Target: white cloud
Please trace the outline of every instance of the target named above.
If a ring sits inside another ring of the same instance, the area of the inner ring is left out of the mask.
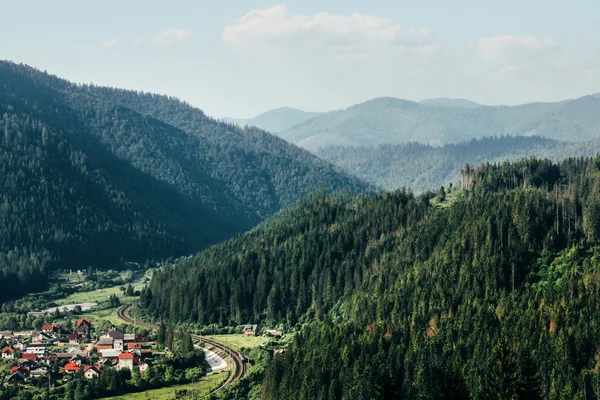
[[[118,43],[118,39],[109,39],[111,40],[106,40],[102,42],[101,41],[101,46],[105,48],[110,48],[115,47]]]
[[[183,41],[191,36],[189,30],[183,29],[172,28],[160,32],[155,36],[153,37],[152,42],[156,45],[163,46],[171,43],[177,41]]]
[[[487,59],[495,59],[507,57],[521,57],[535,55],[557,53],[560,49],[558,43],[553,39],[548,37],[544,38],[532,36],[524,36],[520,37],[511,35],[498,35],[491,37],[483,37],[475,44],[470,47],[475,49],[480,56]]]
[[[225,28],[222,34],[223,42],[249,50],[288,49],[296,51],[301,49],[322,50],[333,56],[363,56],[390,53],[394,54],[401,53],[429,54],[435,50],[435,44],[431,37],[431,29],[404,29],[387,18],[356,13],[348,15],[334,15],[322,12],[309,16],[299,14],[289,15],[285,5],[277,5],[270,8],[252,11],[243,16],[235,23]]]

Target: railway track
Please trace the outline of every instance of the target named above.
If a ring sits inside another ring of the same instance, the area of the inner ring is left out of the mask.
[[[246,364],[238,352],[223,344],[199,335],[191,335],[191,338],[211,345],[229,355],[235,364],[235,372],[229,375],[228,379],[219,386],[217,390],[230,386],[242,378],[246,372]],[[136,321],[131,318],[126,314],[126,311],[131,305],[126,305],[117,309],[117,316],[121,319],[128,323],[153,330],[158,330],[158,327],[147,323]]]

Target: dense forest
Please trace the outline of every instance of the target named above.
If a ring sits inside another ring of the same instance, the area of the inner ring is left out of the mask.
[[[314,194],[250,232],[157,273],[140,301],[148,315],[158,319],[186,322],[231,324],[250,321],[291,326],[306,322],[285,354],[272,357],[262,382],[262,399],[361,399],[384,398],[564,399],[600,397],[599,348],[600,339],[598,283],[600,278],[600,157],[568,159],[558,164],[538,159],[463,169],[463,189],[418,195],[402,191],[366,197]]]
[[[76,85],[26,66],[0,61],[0,274],[0,300],[45,287],[45,271],[49,268],[117,267],[125,260],[139,261],[188,254],[247,230],[308,193],[321,188],[334,192],[341,190],[357,193],[369,190],[368,186],[301,149],[258,129],[242,129],[210,119],[201,111],[178,100],[164,96],[85,85]]]
[[[600,140],[564,142],[539,137],[509,136],[478,138],[467,142],[436,147],[418,143],[400,144],[385,144],[377,146],[332,146],[321,149],[314,153],[366,181],[386,190],[396,190],[404,187],[413,189],[417,193],[428,190],[437,190],[441,185],[457,184],[460,179],[460,172],[465,164],[495,163],[507,161],[514,161],[529,157],[546,158],[557,161],[570,157],[595,156],[600,150]]]
[[[414,142],[438,146],[463,142],[477,138],[506,135],[517,136],[538,136],[559,140],[590,140],[600,138],[600,94],[554,103],[533,103],[514,106],[444,107],[432,106],[396,98],[378,98],[340,110],[322,114],[276,134],[287,140],[312,151],[318,151],[321,147],[336,146],[376,146],[382,144],[402,144]]]

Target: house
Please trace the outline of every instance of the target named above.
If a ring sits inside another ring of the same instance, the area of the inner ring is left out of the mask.
[[[98,367],[89,365],[88,365],[84,367],[84,377],[87,379],[92,379],[99,376],[100,374]]]
[[[17,372],[13,372],[7,379],[7,382],[10,384],[21,384],[25,381],[25,377],[23,373],[20,371],[15,371]]]
[[[112,349],[104,349],[100,350],[101,356],[104,359],[118,359],[118,357],[121,353],[111,348]]]
[[[34,363],[37,361],[37,358],[35,354],[33,353],[22,353],[21,359],[24,360],[28,360]]]
[[[29,368],[21,365],[17,365],[19,366],[13,366],[11,369],[11,373],[13,373],[17,371],[20,371],[25,377],[29,372]]]
[[[257,334],[258,329],[258,325],[246,325],[244,329],[244,335],[247,336],[256,336]]]
[[[124,347],[123,339],[115,339],[113,342],[113,349],[117,350],[122,352]]]
[[[7,346],[1,350],[1,358],[4,359],[14,359],[15,357],[15,352],[12,348]]]
[[[87,335],[89,332],[91,328],[91,320],[88,318],[81,318],[77,320],[76,329],[76,331],[81,334]]]
[[[42,379],[46,378],[48,374],[48,370],[46,369],[38,369],[30,371],[30,377],[35,378],[42,378]]]
[[[115,327],[112,327],[105,335],[105,337],[109,337],[113,339],[113,340],[117,339],[124,340],[124,336],[126,335]]]
[[[136,335],[134,334],[129,334],[125,333],[123,338],[124,342],[132,342],[136,341]]]
[[[75,363],[81,366],[82,362],[85,358],[80,354],[76,354],[72,357],[71,357],[70,361]]]
[[[12,332],[10,331],[0,331],[0,339],[11,340],[15,339],[14,338],[14,336]]]
[[[77,332],[72,332],[72,333],[68,335],[69,344],[80,344],[85,343],[85,339],[80,336]]]
[[[50,344],[54,341],[54,337],[47,334],[43,332],[40,332],[39,334],[32,337],[32,342],[35,344],[41,344],[45,345]]]
[[[74,362],[69,362],[71,363],[66,364],[64,368],[64,372],[68,374],[70,374],[78,372],[82,369],[81,368],[78,364]]]
[[[46,357],[50,354],[47,348],[43,346],[39,346],[37,347],[28,347],[27,349],[27,353],[31,353],[35,355],[38,359]]]
[[[283,336],[283,332],[279,330],[273,330],[271,329],[266,331],[267,334],[274,337],[278,337],[281,338]]]
[[[42,332],[44,332],[46,334],[51,335],[54,333],[55,333],[59,332],[60,328],[60,326],[57,326],[53,324],[45,323],[42,326]]]
[[[17,350],[22,351],[20,352],[25,352],[27,349],[27,345],[25,343],[21,342],[17,342],[13,347]]]
[[[142,343],[138,342],[133,342],[131,343],[127,343],[127,348],[128,350],[137,349],[141,349],[142,347]]]
[[[140,365],[139,364],[139,360],[138,356],[132,353],[121,353],[118,357],[118,362],[117,369],[122,369],[127,368],[131,370],[133,370],[134,366]]]
[[[109,337],[101,337],[96,344],[96,347],[98,351],[109,349],[113,349],[113,339]]]

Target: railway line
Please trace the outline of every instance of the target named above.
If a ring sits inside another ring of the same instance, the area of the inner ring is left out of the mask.
[[[221,389],[232,385],[243,377],[247,371],[247,367],[245,362],[240,353],[223,344],[199,335],[191,335],[192,339],[206,343],[220,350],[231,357],[235,365],[235,369],[234,373],[230,374],[227,380],[220,385],[217,389]],[[124,321],[131,324],[154,330],[158,330],[158,327],[147,323],[137,321],[128,316],[126,312],[130,305],[126,305],[117,309],[117,316]]]

